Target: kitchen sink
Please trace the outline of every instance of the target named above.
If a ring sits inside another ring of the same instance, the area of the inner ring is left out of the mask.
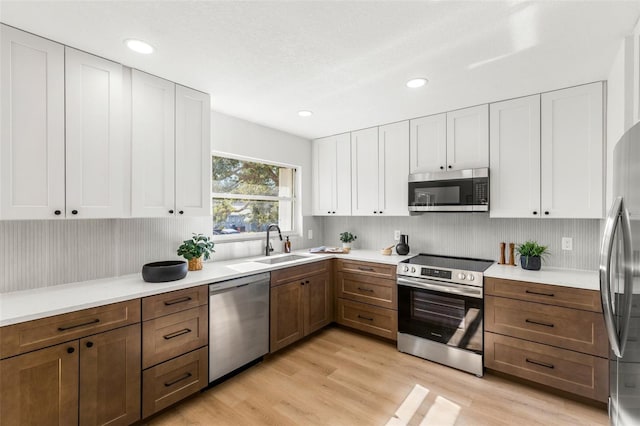
[[[304,256],[292,254],[291,255],[287,255],[270,257],[255,261],[255,262],[267,264],[275,264],[292,261],[306,259],[308,258],[308,256]]]

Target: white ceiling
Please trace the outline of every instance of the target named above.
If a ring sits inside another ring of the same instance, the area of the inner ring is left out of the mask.
[[[623,37],[631,32],[640,14],[640,1],[380,1],[374,2],[352,1],[151,1],[0,1],[0,21],[212,94],[212,108],[221,112],[309,138],[324,136],[478,104],[607,78],[607,74]],[[157,52],[147,57],[130,52],[123,44],[125,38],[140,38],[154,45]],[[409,78],[426,76],[431,82],[421,89],[408,89],[404,84]],[[296,113],[303,108],[315,112],[311,118],[299,118]]]

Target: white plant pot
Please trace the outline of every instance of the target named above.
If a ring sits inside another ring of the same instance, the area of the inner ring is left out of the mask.
[[[342,248],[345,249],[351,249],[351,247],[352,243],[347,243],[343,242],[342,244]]]

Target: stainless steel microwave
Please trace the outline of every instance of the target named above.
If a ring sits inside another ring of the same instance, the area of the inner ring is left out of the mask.
[[[409,210],[412,214],[424,212],[487,212],[489,208],[489,168],[484,168],[416,174],[409,175],[408,192]]]

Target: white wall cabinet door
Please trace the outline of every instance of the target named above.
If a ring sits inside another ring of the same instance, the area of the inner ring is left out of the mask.
[[[490,105],[490,217],[540,217],[540,94],[527,97],[519,98],[496,103]]]
[[[65,51],[66,76],[65,80],[66,98],[66,218],[110,218],[123,216],[124,194],[123,178],[125,154],[122,127],[122,86],[123,72],[122,65],[67,47]]]
[[[167,217],[175,214],[175,129],[174,125],[175,115],[175,83],[138,71],[133,69],[132,74],[132,188],[131,201],[132,217]]]
[[[351,158],[350,133],[317,139],[313,141],[313,190],[314,194],[313,207],[314,215],[324,216],[341,215],[351,215]]]
[[[379,147],[379,191],[378,202],[379,208],[378,213],[387,216],[408,216],[408,185],[409,163],[409,120],[379,127],[378,143]]]
[[[444,170],[447,164],[446,133],[447,120],[446,113],[439,114],[410,120],[410,174],[431,172]]]
[[[488,167],[489,159],[489,132],[488,128],[489,122],[489,111],[487,104],[454,111],[447,113],[447,170],[456,170]]]
[[[541,94],[541,171],[542,193],[541,208],[544,217],[557,218],[602,218],[604,213],[603,180],[603,84],[599,82]]]
[[[352,214],[355,216],[369,216],[378,215],[379,209],[378,203],[379,185],[379,177],[378,127],[374,127],[351,133],[351,155],[352,165],[351,169],[352,195]]]
[[[0,219],[55,219],[64,217],[65,201],[64,78],[64,46],[4,25],[0,25],[0,64],[1,119],[0,174]]]
[[[177,215],[194,216],[206,216],[211,215],[211,160],[210,123],[210,95],[176,84],[175,125],[175,211]]]

